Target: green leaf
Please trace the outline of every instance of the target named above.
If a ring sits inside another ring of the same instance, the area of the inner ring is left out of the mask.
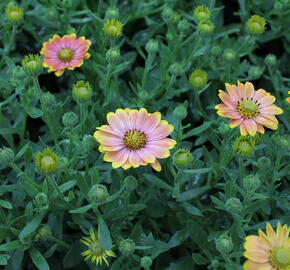
[[[117,220],[125,217],[131,214],[132,213],[140,211],[146,208],[147,207],[146,204],[133,204],[129,205],[125,205],[108,210],[105,214],[106,217],[112,220]]]
[[[198,253],[193,253],[192,256],[193,259],[196,264],[201,265],[205,265],[209,263],[208,259],[207,258],[203,256]]]
[[[19,238],[22,239],[24,238],[33,232],[38,228],[42,221],[45,215],[45,213],[41,213],[39,214],[33,218],[33,220],[26,224],[26,225],[22,230],[19,235]]]
[[[182,193],[177,197],[177,201],[181,202],[191,200],[198,197],[210,189],[208,186],[204,186],[206,187],[197,187],[189,190]]]
[[[29,109],[27,112],[30,117],[34,119],[41,117],[43,115],[43,111],[41,109],[34,107],[30,108]]]
[[[1,200],[0,198],[0,206],[7,209],[12,209],[13,208],[11,203],[7,201]]]
[[[88,205],[75,209],[69,211],[69,213],[80,214],[80,213],[84,213],[91,209],[93,206],[93,204],[88,204]]]
[[[3,244],[0,245],[0,251],[7,251],[14,250],[21,246],[22,246],[22,244],[20,240],[17,240]]]
[[[182,172],[186,173],[193,174],[201,174],[206,173],[212,170],[211,168],[200,168],[198,169],[185,170]]]
[[[36,267],[40,270],[50,270],[50,268],[46,260],[43,255],[39,252],[39,250],[34,247],[31,247],[29,251],[30,251],[30,255],[33,262]]]
[[[8,260],[10,257],[10,255],[6,254],[1,254],[0,257],[0,265],[7,265],[8,261]]]
[[[186,202],[183,202],[181,205],[186,211],[187,212],[190,214],[194,215],[195,216],[203,216],[203,215],[199,209]]]
[[[144,173],[143,175],[147,181],[151,183],[155,186],[160,188],[163,189],[170,191],[172,191],[173,188],[164,181],[157,177],[151,174]]]
[[[100,237],[101,245],[102,243],[103,248],[107,250],[111,250],[112,248],[112,241],[111,237],[110,232],[102,216],[99,216],[98,218],[99,224],[97,225],[99,225],[98,229]]]
[[[193,129],[190,131],[186,133],[182,136],[182,140],[183,140],[189,137],[198,135],[199,134],[205,131],[211,126],[212,122],[205,122],[205,123],[198,127]]]

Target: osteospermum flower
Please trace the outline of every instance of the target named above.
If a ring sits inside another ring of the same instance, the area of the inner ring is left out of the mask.
[[[155,170],[160,171],[161,167],[157,158],[166,158],[170,156],[170,150],[175,146],[176,142],[169,138],[166,137],[173,132],[174,127],[164,120],[161,120],[161,114],[158,112],[152,113],[148,113],[146,109],[134,110],[129,109],[117,109],[115,113],[111,112],[107,114],[107,120],[109,124],[98,127],[94,135],[97,141],[101,143],[99,147],[99,151],[105,153],[103,161],[112,162],[112,167],[115,168],[121,167],[125,169],[132,167],[136,168],[142,165],[150,164]]]
[[[91,56],[88,52],[91,44],[90,40],[85,39],[85,37],[76,38],[75,33],[70,35],[66,35],[62,37],[55,35],[47,42],[44,42],[40,54],[44,54],[44,58],[43,67],[49,68],[47,72],[55,72],[55,76],[61,76],[66,68],[72,70],[77,67],[80,67],[83,63],[84,59],[87,59]]]
[[[227,83],[225,85],[228,93],[227,93],[219,89],[219,96],[224,104],[219,104],[214,107],[217,109],[217,114],[224,117],[231,118],[230,123],[230,127],[233,128],[239,125],[241,134],[244,136],[248,135],[254,136],[257,132],[264,133],[264,126],[274,130],[278,129],[278,121],[275,115],[282,114],[284,110],[273,104],[276,98],[262,89],[256,91],[252,83],[246,82],[245,84],[238,82],[238,85],[231,85]]]
[[[287,98],[288,103],[290,103],[290,97]],[[288,91],[289,96],[290,95],[290,91]]]
[[[96,236],[95,230],[91,229],[89,230],[90,236],[91,237],[84,237],[80,240],[82,244],[87,245],[88,249],[80,254],[84,256],[86,261],[90,259],[92,263],[94,263],[97,265],[102,264],[104,260],[106,264],[109,265],[107,258],[108,256],[115,257],[116,257],[115,253],[113,251],[107,250],[103,248],[99,239],[100,238]]]
[[[244,267],[245,270],[290,270],[290,242],[289,233],[290,229],[286,224],[282,227],[280,223],[278,223],[277,229],[276,233],[269,223],[266,227],[266,235],[263,231],[259,230],[258,235],[251,235],[246,237],[246,241],[244,245],[245,251],[244,255],[248,260],[245,262]]]

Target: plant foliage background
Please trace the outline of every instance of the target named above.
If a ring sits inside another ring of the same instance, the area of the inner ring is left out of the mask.
[[[192,1],[161,0],[151,1],[27,0],[17,3],[23,9],[24,17],[17,25],[10,22],[4,13],[9,1],[1,1],[0,68],[0,144],[11,149],[15,154],[13,161],[2,155],[0,167],[0,265],[6,270],[29,269],[111,269],[138,270],[243,269],[243,243],[246,235],[254,234],[268,222],[275,227],[278,221],[284,224],[290,223],[289,164],[289,122],[290,105],[286,101],[290,84],[289,73],[290,33],[289,20],[290,2],[286,0]],[[106,114],[120,108],[143,108],[151,112],[160,111],[165,119],[176,127],[171,137],[178,142],[170,158],[161,161],[162,171],[157,173],[147,166],[126,170],[112,168],[110,163],[105,162],[92,135],[96,127],[106,123]],[[228,120],[217,115],[214,106],[219,103],[218,90],[223,89],[226,82],[236,84],[238,80],[252,82],[256,89],[263,88],[277,98],[276,104],[285,111],[279,118],[279,130],[273,131],[267,130],[260,144],[256,145],[254,153],[247,157],[240,156],[233,150],[233,143],[239,135],[239,128],[229,129]],[[91,57],[79,68],[58,77],[44,69],[38,79],[44,95],[44,107],[40,106],[36,83],[23,70],[21,62],[26,54],[39,54],[42,44],[55,34],[62,35],[73,33],[91,40]],[[98,229],[103,246],[114,251],[117,257],[110,259],[110,266],[86,263],[80,254],[87,248],[79,240],[88,234],[90,228]],[[52,174],[41,174],[36,168],[34,155],[49,146],[59,157],[58,170]],[[72,99],[72,86],[79,80],[89,81],[93,91],[92,100],[85,104],[85,114],[80,116],[80,106]],[[123,34],[119,39],[107,38],[102,29],[111,7],[119,10],[119,19],[123,24]],[[204,34],[198,28],[192,11],[199,4],[207,5],[211,12],[211,19],[215,27],[212,33]],[[252,13],[262,16],[266,19],[266,30],[262,35],[252,36],[245,26]],[[190,150],[194,159],[187,168],[176,166],[173,153],[181,148]],[[110,193],[104,201],[96,202],[89,197],[89,189],[96,184],[104,184]],[[197,69],[207,72],[207,83],[197,91],[189,82],[189,75]],[[120,48],[120,58],[112,64],[107,53],[109,48]],[[63,115],[73,111],[79,118],[78,122],[67,125]],[[129,253],[119,244],[125,239],[132,239],[135,250]],[[277,56],[271,63],[264,60],[269,53]],[[150,48],[150,39],[154,39],[156,48]],[[181,118],[176,109],[186,112]],[[252,181],[247,181],[250,174]]]

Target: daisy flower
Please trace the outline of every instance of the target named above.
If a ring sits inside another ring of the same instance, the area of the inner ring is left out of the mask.
[[[280,223],[278,223],[277,229],[276,233],[269,223],[266,227],[266,235],[263,231],[259,230],[258,235],[251,235],[246,237],[246,241],[244,245],[245,251],[244,255],[248,260],[245,262],[244,267],[245,270],[290,270],[290,242],[289,233],[290,229],[286,224],[282,227]]]
[[[103,125],[95,131],[94,136],[101,145],[99,147],[99,151],[105,153],[103,161],[112,162],[112,167],[115,168],[122,167],[124,170],[132,167],[136,168],[142,165],[150,164],[155,170],[160,171],[161,167],[157,158],[166,158],[170,156],[170,150],[175,146],[176,142],[173,140],[166,137],[173,132],[174,127],[164,120],[161,120],[161,114],[158,112],[152,113],[148,113],[146,109],[134,110],[126,108],[127,109],[117,109],[115,113],[111,112],[107,114],[107,120],[110,125]]]
[[[72,34],[70,35],[66,35],[62,37],[55,35],[47,42],[44,42],[40,54],[44,54],[44,58],[43,67],[49,68],[47,72],[55,72],[55,76],[61,76],[66,68],[71,70],[82,65],[84,59],[88,59],[91,55],[87,52],[89,49],[91,44],[91,40],[86,40],[85,37],[76,38],[76,34]]]
[[[262,89],[256,91],[252,83],[246,82],[245,84],[238,82],[238,85],[231,85],[227,83],[225,85],[228,93],[227,93],[219,89],[219,96],[224,104],[219,104],[214,107],[217,109],[217,114],[224,117],[231,118],[230,123],[230,128],[233,128],[239,125],[241,134],[243,136],[249,135],[254,136],[257,132],[264,133],[264,126],[271,129],[276,130],[278,127],[278,121],[275,115],[282,114],[284,110],[273,104],[276,100],[274,96],[271,95]]]
[[[115,253],[112,251],[106,250],[103,248],[99,239],[100,238],[96,236],[95,230],[91,229],[89,230],[90,236],[91,237],[84,237],[80,240],[82,244],[87,245],[88,249],[80,254],[84,256],[86,261],[90,259],[92,263],[94,263],[97,265],[102,264],[104,260],[105,262],[109,267],[109,264],[107,258],[108,256],[115,257],[116,257]]]

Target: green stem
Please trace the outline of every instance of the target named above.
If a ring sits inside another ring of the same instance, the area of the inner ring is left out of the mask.
[[[87,113],[87,104],[85,103],[81,103],[79,104],[80,112],[81,128],[81,136],[83,137],[85,133],[85,125]]]
[[[178,169],[178,171],[174,180],[174,187],[172,193],[172,198],[177,198],[180,194],[180,187],[181,181],[179,180],[181,180],[180,176],[181,172],[181,169]]]
[[[110,62],[107,67],[107,72],[105,82],[104,94],[105,96],[105,102],[106,106],[110,101],[111,95],[110,87],[110,83],[112,71],[112,65]]]
[[[65,242],[56,238],[52,236],[49,236],[48,239],[49,240],[54,242],[58,244],[67,248],[70,248],[70,245],[69,245]]]
[[[154,60],[155,52],[154,54],[150,53],[149,54],[146,60],[145,64],[144,73],[143,71],[142,85],[141,85],[143,90],[144,90],[145,84],[147,80],[148,74],[152,66]]]
[[[244,177],[244,171],[243,158],[241,157],[239,157],[239,170],[240,180],[241,182]]]

